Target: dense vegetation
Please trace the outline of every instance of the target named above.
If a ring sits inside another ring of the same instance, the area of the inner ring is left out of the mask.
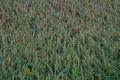
[[[120,0],[0,0],[0,80],[116,80],[120,79]]]

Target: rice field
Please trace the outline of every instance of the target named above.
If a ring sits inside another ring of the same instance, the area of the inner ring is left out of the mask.
[[[120,78],[120,0],[0,0],[0,80],[119,80]]]

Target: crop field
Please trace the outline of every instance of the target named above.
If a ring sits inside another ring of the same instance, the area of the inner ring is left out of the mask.
[[[0,0],[0,80],[120,80],[120,0]]]

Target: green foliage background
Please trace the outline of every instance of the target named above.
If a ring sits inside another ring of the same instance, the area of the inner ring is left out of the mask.
[[[0,0],[0,80],[116,80],[120,79],[120,0],[62,0]]]

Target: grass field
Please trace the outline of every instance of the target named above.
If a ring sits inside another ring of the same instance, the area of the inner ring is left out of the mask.
[[[0,80],[119,80],[120,78],[120,0],[0,0]]]

